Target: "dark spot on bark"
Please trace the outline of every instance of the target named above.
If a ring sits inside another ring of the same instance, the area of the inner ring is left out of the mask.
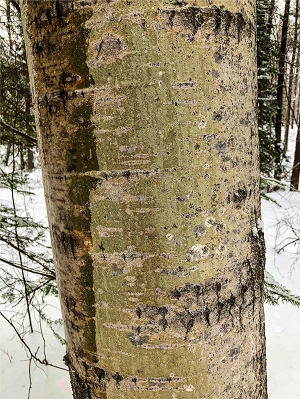
[[[219,64],[222,62],[223,58],[222,54],[218,51],[214,53],[214,58],[216,63]]]
[[[212,118],[214,121],[218,121],[219,122],[221,121],[223,117],[222,117],[221,113],[217,112],[214,112]]]
[[[44,41],[43,39],[40,43],[37,39],[35,47],[35,52],[38,56],[39,55],[43,52],[44,46]]]
[[[103,43],[103,39],[102,39],[99,44],[97,50],[97,57],[95,58],[99,58],[100,56],[101,51],[102,49]]]
[[[188,320],[185,327],[186,327],[186,334],[185,339],[189,338],[188,337],[189,332],[190,332],[193,327],[195,322],[195,318],[192,316],[191,315],[188,319]]]
[[[237,13],[237,25],[238,37],[238,41],[240,41],[241,35],[242,32],[246,24],[242,14],[241,13]]]
[[[221,16],[221,12],[219,8],[215,6],[212,7],[212,8],[215,14],[215,29],[214,29],[216,34],[218,34],[219,31],[221,26],[222,20]]]
[[[229,354],[230,357],[233,357],[239,354],[240,352],[240,348],[232,348],[234,349],[230,349]]]
[[[193,41],[196,34],[198,30],[202,25],[204,21],[202,15],[201,8],[194,6],[172,10],[164,10],[163,13],[166,13],[169,17],[169,25],[173,28],[175,16],[180,24],[182,26],[186,29],[191,31],[191,35],[190,40]]]
[[[250,119],[247,119],[243,118],[242,119],[241,118],[239,122],[241,125],[248,126],[249,126],[250,122]]]
[[[210,311],[207,306],[204,311],[204,313],[205,319],[208,325],[210,325]]]
[[[125,378],[122,376],[117,372],[117,373],[112,375],[112,377],[116,382],[117,385],[121,384],[119,383]]]
[[[99,246],[98,244],[98,246],[100,250],[101,251],[105,251],[105,246],[104,248],[102,241]]]
[[[228,148],[227,140],[223,140],[225,141],[219,141],[215,144],[214,148],[220,153],[222,154],[223,153],[227,152],[227,146]]]
[[[46,11],[46,15],[49,23],[51,26],[52,22],[52,17],[50,9],[48,9]]]
[[[170,2],[172,5],[176,5],[180,7],[185,6],[187,5],[186,1],[182,0],[170,0]]]
[[[179,289],[175,288],[170,294],[171,297],[177,300],[179,300],[181,296],[181,293]]]
[[[166,316],[168,312],[168,309],[165,307],[163,306],[158,308],[158,312],[162,317],[160,321],[159,322],[159,323],[162,327],[164,331],[168,326],[168,323],[166,319]]]
[[[58,19],[60,23],[63,23],[63,7],[61,3],[57,0],[55,3],[56,14]]]
[[[219,78],[220,74],[218,71],[213,69],[212,72],[212,76],[215,78]]]
[[[246,200],[247,196],[247,190],[245,189],[239,189],[234,193],[233,197],[233,201],[236,203],[240,203]]]
[[[220,282],[216,282],[216,290],[217,292],[221,291],[221,288],[222,286]]]
[[[225,31],[227,35],[228,35],[230,27],[231,27],[232,20],[233,18],[231,13],[227,10],[225,12],[225,18],[224,16],[225,22]]]
[[[129,181],[131,174],[132,173],[128,170],[126,171],[125,171],[122,173],[125,178]]]
[[[142,313],[142,309],[138,306],[136,309],[136,313],[139,319],[141,318]]]

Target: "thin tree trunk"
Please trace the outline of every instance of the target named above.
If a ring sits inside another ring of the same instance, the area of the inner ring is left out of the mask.
[[[294,90],[292,102],[293,109],[294,113],[294,117],[293,122],[297,122],[295,121],[299,120],[299,110],[300,106],[299,101],[300,96],[299,91],[299,82],[300,62],[300,49],[298,49],[297,54],[297,58],[295,68],[296,68],[295,75]]]
[[[273,23],[274,14],[275,10],[275,0],[271,0],[270,3],[269,11],[268,26],[268,36],[270,36],[272,31]]]
[[[276,150],[276,155],[275,162],[276,160],[275,174],[275,178],[280,178],[281,174],[281,138],[281,134],[283,111],[283,100],[284,86],[285,68],[287,41],[288,30],[289,22],[290,4],[290,0],[286,0],[282,26],[281,44],[280,48],[279,59],[279,66],[277,90],[277,107],[275,127],[276,145],[275,152]]]
[[[291,179],[290,190],[293,191],[298,190],[299,182],[300,164],[300,122],[298,118],[298,127],[296,141],[296,145],[295,150],[293,167]]]
[[[6,152],[4,161],[4,165],[8,166],[9,160],[11,153],[11,148],[12,146],[10,142],[8,142],[6,148]]]
[[[30,127],[30,116],[31,100],[31,96],[29,84],[29,77],[27,74],[26,78],[28,79],[28,89],[26,89],[25,107],[26,119],[26,132],[29,136],[30,135],[30,131],[29,133]],[[34,168],[34,154],[32,149],[28,147],[27,152],[27,167],[28,171],[32,171]]]
[[[295,66],[295,62],[298,43],[298,26],[299,4],[299,0],[296,0],[295,17],[295,22],[294,35],[292,49],[292,55],[290,68],[289,79],[289,83],[287,95],[287,107],[286,124],[285,128],[284,149],[286,153],[288,148],[288,143],[289,131],[291,119],[294,119],[293,115],[291,118],[292,103],[293,87],[293,86]]]
[[[28,148],[27,151],[27,167],[28,171],[32,171],[34,168],[35,167],[34,162],[34,154],[32,150],[33,149]]]
[[[21,4],[33,95],[35,104],[46,199],[67,343],[66,362],[69,366],[74,399],[98,399],[237,398],[267,399],[263,296],[264,250],[263,233],[259,230],[260,204],[257,121],[257,85],[254,0],[218,1],[219,8],[201,0],[190,2],[114,1],[26,1]]]

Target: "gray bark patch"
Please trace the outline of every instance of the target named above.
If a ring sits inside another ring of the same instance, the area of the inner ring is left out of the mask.
[[[130,333],[129,335],[128,333],[128,338],[133,345],[136,346],[140,346],[148,342],[149,338],[148,336],[142,336],[136,335],[132,333]]]
[[[202,225],[197,225],[192,229],[194,230],[192,230],[195,237],[198,238],[205,235],[206,233],[206,228]]]

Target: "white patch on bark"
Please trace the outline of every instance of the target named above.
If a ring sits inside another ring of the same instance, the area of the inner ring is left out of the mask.
[[[192,247],[186,254],[188,259],[193,260],[200,260],[206,258],[209,254],[209,248],[205,245],[198,244],[193,246]]]

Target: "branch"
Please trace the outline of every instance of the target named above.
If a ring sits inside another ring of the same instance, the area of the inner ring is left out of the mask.
[[[0,120],[0,126],[5,129],[18,136],[21,137],[27,141],[28,145],[33,146],[37,146],[37,141],[36,139],[17,129],[7,124],[1,119]]]
[[[286,244],[278,250],[276,251],[278,254],[282,251],[285,249],[283,248],[285,248],[291,244],[295,243],[295,242],[299,241],[299,238],[297,238],[292,241]]]
[[[47,269],[43,263],[36,259],[34,255],[26,252],[27,251],[23,250],[17,246],[12,243],[1,236],[0,237],[0,241],[2,241],[4,242],[11,247],[17,251],[21,253],[34,262],[42,266],[42,267]]]
[[[28,351],[32,359],[33,359],[37,362],[44,365],[49,366],[60,369],[65,371],[69,371],[67,369],[54,365],[50,363],[45,359],[43,361],[41,360],[34,354],[33,353],[28,345],[20,334],[19,332],[13,323],[0,311],[0,315],[9,323],[14,330],[21,342],[25,347]]]
[[[24,267],[17,265],[17,264],[10,261],[2,258],[0,256],[0,261],[14,267],[28,272],[46,277],[52,280],[55,280],[55,274],[51,275],[38,271],[34,271],[36,270],[29,268],[22,266]]]
[[[279,180],[281,180],[285,178],[286,177],[288,177],[286,176],[296,168],[299,166],[300,166],[300,162],[299,162],[289,170],[281,177],[280,178]]]

